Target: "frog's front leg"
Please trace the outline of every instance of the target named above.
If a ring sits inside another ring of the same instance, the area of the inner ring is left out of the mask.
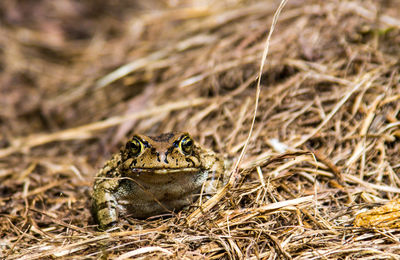
[[[99,224],[99,228],[104,230],[116,224],[118,221],[117,201],[114,195],[113,188],[114,184],[114,180],[105,180],[96,184],[94,190],[92,198],[93,198],[92,205],[93,215],[97,223]]]
[[[208,163],[205,164],[208,169],[208,177],[205,183],[204,184],[204,193],[210,195],[214,195],[217,191],[219,189],[224,185],[226,184],[225,171],[224,161],[223,161],[222,157],[212,152],[207,153],[209,154],[204,155],[204,159],[203,160]]]

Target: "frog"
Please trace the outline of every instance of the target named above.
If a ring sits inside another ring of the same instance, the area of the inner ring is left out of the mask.
[[[119,223],[120,218],[130,218],[143,219],[168,213],[172,213],[190,207],[199,197],[209,198],[226,183],[224,162],[222,156],[209,149],[205,148],[194,140],[188,132],[167,132],[154,137],[135,133],[115,155],[100,169],[95,178],[92,195],[92,215],[100,230],[104,230],[114,226]]]

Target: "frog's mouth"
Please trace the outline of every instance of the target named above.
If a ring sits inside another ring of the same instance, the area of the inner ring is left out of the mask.
[[[137,174],[153,174],[166,175],[170,174],[187,173],[197,173],[201,171],[201,169],[200,168],[188,167],[186,168],[131,168],[132,173]]]

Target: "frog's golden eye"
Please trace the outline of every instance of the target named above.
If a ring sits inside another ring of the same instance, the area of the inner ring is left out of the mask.
[[[134,156],[138,156],[141,152],[143,148],[143,144],[142,143],[138,138],[134,137],[129,143],[129,147],[128,148],[132,154]]]
[[[194,144],[192,139],[188,136],[184,136],[186,137],[183,137],[179,144],[180,148],[183,152],[184,154],[188,155],[192,153],[193,147]]]

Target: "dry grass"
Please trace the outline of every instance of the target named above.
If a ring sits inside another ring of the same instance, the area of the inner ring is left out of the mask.
[[[253,132],[247,143],[253,117],[258,75],[267,36],[278,1],[217,1],[202,5],[188,0],[175,6],[173,1],[146,0],[147,5],[129,4],[124,1],[112,1],[107,5],[99,5],[97,1],[62,1],[40,0],[40,4],[18,1],[0,1],[0,154],[0,255],[6,259],[79,258],[113,258],[124,259],[129,257],[259,259],[398,259],[400,232],[398,228],[358,227],[353,224],[356,214],[399,197],[400,189],[400,114],[400,82],[399,67],[400,45],[400,14],[397,1],[288,1],[281,14],[270,42],[268,57],[262,71],[258,106]],[[90,217],[89,198],[94,175],[132,132],[153,134],[173,130],[187,130],[202,143],[223,154],[235,175],[230,184],[210,202],[212,207],[185,211],[166,219],[132,220],[115,232],[103,233],[96,230]],[[234,167],[246,142],[247,149],[236,171]]]

